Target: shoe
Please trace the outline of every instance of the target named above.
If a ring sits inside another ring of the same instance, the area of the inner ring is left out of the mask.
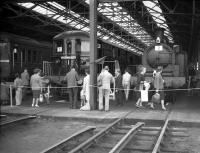
[[[151,109],[154,109],[154,106],[150,106]]]
[[[40,107],[37,105],[35,105],[35,107]]]
[[[139,108],[139,105],[137,104],[134,105]]]
[[[33,104],[30,106],[34,107],[34,104]]]
[[[166,108],[164,107],[162,107],[162,110],[166,110]]]
[[[140,105],[139,108],[144,108],[144,106]]]

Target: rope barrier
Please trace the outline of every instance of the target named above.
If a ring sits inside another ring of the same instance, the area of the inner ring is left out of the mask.
[[[196,90],[200,90],[200,88],[178,88],[174,89],[163,89],[159,90],[153,89],[147,90],[150,91],[187,91]],[[53,89],[60,89],[58,88],[62,89],[77,88],[82,88],[82,86],[74,86],[66,87],[62,87],[56,86],[58,87],[54,87],[50,86],[52,87],[42,87],[38,88],[40,87],[37,88],[37,86],[35,89],[41,89],[39,88],[45,89],[47,88],[48,90],[48,88]],[[138,91],[142,91],[137,89],[132,89],[116,88],[111,88],[109,89],[116,90],[125,90]],[[1,83],[1,86],[5,86],[11,88],[15,88],[15,86],[13,85],[2,85]],[[26,88],[31,88],[32,90],[32,87],[23,86],[19,86],[17,87]],[[96,85],[90,85],[88,86],[92,87],[101,88]]]

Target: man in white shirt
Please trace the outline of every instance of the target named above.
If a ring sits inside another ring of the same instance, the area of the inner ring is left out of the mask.
[[[126,69],[125,72],[123,75],[122,80],[122,84],[124,89],[126,100],[128,100],[129,92],[130,88],[131,76]]]
[[[105,66],[104,71],[102,71],[98,77],[98,81],[101,80],[102,84],[103,85],[99,87],[99,110],[103,110],[103,98],[105,95],[105,111],[109,111],[109,101],[110,89],[111,91],[110,86],[111,85],[109,84],[114,83],[114,79],[111,73],[107,72],[109,71],[109,67],[107,66]]]

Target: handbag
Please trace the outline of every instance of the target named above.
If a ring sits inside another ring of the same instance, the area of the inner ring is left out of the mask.
[[[39,100],[40,102],[44,102],[44,99],[43,94],[40,94]]]
[[[155,93],[152,97],[152,101],[155,103],[160,103],[160,94],[159,93]]]

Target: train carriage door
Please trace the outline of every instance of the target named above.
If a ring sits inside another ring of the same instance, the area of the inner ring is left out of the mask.
[[[9,55],[9,49],[10,51],[9,43],[1,41],[0,42],[0,70],[1,78],[4,78],[9,76],[11,71],[10,70],[11,67],[10,66],[11,61],[8,59],[10,58]]]
[[[66,40],[66,51],[67,57],[71,57],[72,51],[72,45],[70,40]],[[68,69],[69,68],[70,68],[72,64],[72,62],[70,58],[67,58],[65,61],[65,63]]]

